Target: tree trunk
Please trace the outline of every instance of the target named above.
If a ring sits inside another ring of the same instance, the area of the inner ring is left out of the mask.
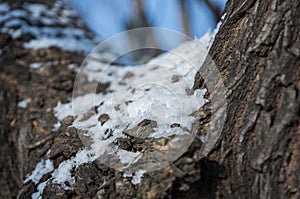
[[[299,94],[300,86],[300,31],[300,1],[281,1],[273,0],[261,1],[235,1],[229,0],[226,5],[225,13],[227,14],[210,51],[211,56],[218,68],[226,88],[227,110],[227,118],[218,143],[207,157],[225,167],[227,177],[221,181],[216,191],[216,197],[233,198],[300,198],[300,172],[296,171],[300,168],[300,98]],[[199,85],[197,77],[194,84]]]
[[[50,180],[50,173],[43,175],[36,183],[34,179],[24,182],[26,176],[34,170],[41,159],[53,161],[53,168],[59,167],[60,163],[73,157],[83,146],[76,129],[70,126],[74,118],[66,117],[59,128],[54,128],[57,121],[53,109],[60,100],[63,104],[69,101],[75,77],[74,67],[79,66],[84,57],[84,46],[93,45],[93,36],[70,10],[60,3],[34,0],[24,3],[18,1],[0,4],[0,31],[1,95],[0,170],[0,198],[29,198],[39,189],[39,185],[46,183],[42,193],[43,198],[209,198],[300,198],[300,172],[296,172],[300,167],[300,53],[300,7],[300,1],[290,1],[228,0],[225,10],[226,15],[210,50],[210,55],[222,76],[218,82],[224,82],[227,106],[225,125],[220,131],[220,137],[208,137],[204,145],[196,138],[187,152],[179,159],[164,169],[146,174],[140,184],[134,185],[119,172],[95,161],[83,164],[72,170],[75,180],[71,190],[65,190],[63,186]],[[209,85],[201,77],[209,72],[211,62],[207,61],[195,76],[194,89]],[[42,44],[41,35],[51,40],[69,41],[65,44],[55,43],[54,47],[37,48],[33,46],[46,45],[46,40]],[[31,13],[31,8],[27,6],[36,4],[47,6],[38,17]],[[8,25],[13,19],[20,19],[19,25]],[[49,27],[55,29],[53,35],[43,29]],[[216,84],[208,90],[217,90],[220,84]],[[74,40],[80,45],[68,46]],[[37,27],[38,34],[34,30],[30,31],[30,27]],[[209,122],[209,117],[199,122]],[[209,110],[208,103],[203,110]],[[205,127],[200,127],[201,131],[205,131]],[[74,29],[64,32],[69,27]],[[25,99],[32,99],[27,104]],[[76,35],[79,30],[83,31]]]

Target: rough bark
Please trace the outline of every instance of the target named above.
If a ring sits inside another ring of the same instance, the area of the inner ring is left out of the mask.
[[[297,0],[291,1],[270,0],[258,1],[227,1],[226,10],[227,14],[211,48],[210,53],[221,74],[226,89],[227,111],[226,122],[217,143],[206,158],[199,159],[201,143],[196,139],[189,149],[179,160],[162,170],[146,174],[140,184],[134,186],[129,180],[122,177],[122,173],[111,169],[97,162],[83,164],[74,170],[75,182],[73,189],[67,191],[53,182],[48,183],[43,193],[43,198],[169,198],[281,198],[300,198],[299,175],[297,171],[300,167],[300,101],[299,97],[300,83],[300,38],[299,34],[300,22],[300,4]],[[31,181],[23,183],[26,175],[32,171],[41,158],[52,159],[55,168],[64,160],[69,159],[83,146],[74,128],[68,128],[72,122],[72,117],[65,118],[61,127],[57,130],[52,130],[56,120],[52,110],[58,101],[67,102],[71,94],[75,72],[67,66],[71,64],[79,65],[83,58],[83,54],[68,51],[55,47],[40,49],[25,49],[22,45],[35,37],[29,33],[13,39],[9,33],[0,32],[1,93],[0,174],[0,198],[29,198],[38,186]],[[201,75],[209,71],[209,64],[205,64],[195,79],[195,88],[203,86]],[[79,23],[76,17],[72,18],[72,23],[68,25],[82,29],[89,34],[86,28]],[[25,19],[30,26],[45,27],[50,26],[30,19]],[[26,9],[21,1],[10,3],[11,9]],[[32,99],[25,109],[18,107],[17,103],[26,98]],[[44,67],[40,70],[30,68],[29,63],[41,62]],[[50,7],[54,7],[54,2],[34,1]],[[47,180],[50,176],[44,175],[40,182]],[[0,23],[1,30],[8,21]],[[61,27],[60,23],[51,26]],[[50,148],[52,153],[46,154]],[[106,185],[101,185],[105,179]],[[61,9],[65,9],[61,4]]]
[[[71,64],[80,65],[84,57],[81,53],[68,52],[56,47],[43,48],[34,50],[25,48],[23,44],[37,37],[30,32],[25,32],[13,39],[11,32],[3,30],[9,22],[18,19],[23,23],[29,27],[36,27],[40,30],[47,27],[56,28],[72,27],[82,29],[87,31],[87,35],[91,35],[78,19],[73,16],[68,17],[70,21],[67,25],[58,21],[61,11],[67,9],[60,3],[54,4],[53,2],[39,1],[34,1],[25,3],[12,1],[5,5],[9,5],[9,9],[1,11],[1,20],[6,19],[0,23],[0,49],[1,77],[1,96],[0,101],[1,111],[0,156],[0,183],[1,187],[0,198],[16,198],[25,178],[26,174],[30,173],[34,169],[35,165],[45,153],[51,145],[56,145],[56,151],[63,151],[59,158],[71,156],[81,146],[79,141],[74,132],[68,136],[64,136],[60,130],[56,131],[51,130],[56,121],[52,110],[60,100],[66,102],[70,99],[75,76],[75,72],[68,67]],[[50,25],[44,23],[37,18],[31,17],[30,11],[24,5],[29,5],[34,2],[47,6],[47,8],[57,8],[53,16],[43,16],[49,19],[53,23]],[[24,108],[19,108],[17,103],[29,97],[32,101]],[[34,192],[31,186],[23,187],[28,190],[23,198],[31,197],[30,193]],[[6,18],[2,16],[12,13],[17,10],[23,12],[22,16],[16,14]],[[41,63],[41,69],[32,69],[29,65],[33,63]],[[16,32],[20,29],[25,30],[24,26],[9,27]],[[45,37],[46,32],[40,34]],[[67,142],[71,142],[67,145],[62,144]]]
[[[300,1],[258,1],[233,1],[229,0],[226,5],[226,17],[216,37],[210,53],[222,76],[222,80],[226,88],[226,97],[228,105],[226,123],[223,129],[218,143],[208,157],[224,167],[226,172],[226,178],[222,180],[216,191],[216,198],[300,198],[300,172],[296,171],[300,168],[300,108],[300,98],[299,94],[300,84],[300,61],[299,56],[300,36],[299,32],[300,24]],[[194,85],[199,85],[199,73]],[[205,66],[200,71],[205,74]]]

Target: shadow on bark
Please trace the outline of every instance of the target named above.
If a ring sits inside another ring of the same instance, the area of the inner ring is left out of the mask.
[[[199,180],[191,184],[190,183],[190,188],[188,191],[184,192],[180,190],[179,189],[179,180],[176,180],[173,186],[172,197],[173,198],[175,199],[186,198],[186,197],[198,199],[199,198],[208,198],[206,199],[214,198],[216,197],[217,189],[218,191],[218,186],[221,182],[221,180],[226,178],[227,176],[225,169],[225,167],[221,165],[217,162],[213,160],[209,160],[208,158],[203,158],[198,164],[198,165],[201,169],[200,177],[201,177]]]

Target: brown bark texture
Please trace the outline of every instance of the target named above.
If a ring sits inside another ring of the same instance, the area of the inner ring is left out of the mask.
[[[42,198],[300,198],[300,103],[300,2],[296,0],[229,0],[224,11],[226,14],[209,53],[222,76],[212,88],[218,91],[219,81],[224,83],[227,106],[225,124],[216,140],[202,144],[199,140],[195,139],[187,152],[179,159],[164,169],[145,174],[140,184],[133,185],[129,179],[122,177],[122,173],[112,169],[96,161],[83,164],[72,171],[75,181],[70,191],[49,180],[42,194]],[[50,36],[42,29],[48,27],[61,29],[70,27],[82,30],[84,35],[74,35],[74,39],[84,43],[87,39],[93,43],[93,36],[78,18],[72,14],[62,15],[71,9],[64,5],[53,1],[32,0],[27,2],[15,1],[0,2],[9,5],[7,10],[0,9],[1,16],[13,11],[22,10],[22,14],[14,14],[0,21],[0,105],[1,109],[0,156],[0,198],[29,198],[38,189],[38,185],[51,178],[47,173],[36,183],[31,181],[24,182],[26,175],[31,173],[41,158],[52,160],[56,169],[61,162],[74,156],[83,146],[75,128],[70,127],[74,118],[66,117],[58,129],[52,129],[57,121],[53,109],[59,101],[63,103],[70,100],[76,73],[70,66],[80,66],[85,54],[78,49],[68,50],[53,46],[45,48],[25,48],[24,44],[39,37],[32,31],[27,31],[16,25],[9,25],[13,19],[20,19],[27,27],[37,27],[41,35]],[[202,75],[209,74],[211,62],[207,60],[195,77],[194,88],[206,87],[208,83],[203,82]],[[36,19],[27,6],[32,4],[45,5],[49,10],[54,9],[51,17],[45,13]],[[205,134],[206,127],[210,122],[209,114],[200,120],[199,134]],[[18,102],[28,98],[32,100],[24,107],[19,107]],[[29,66],[34,63],[41,63],[42,70]],[[50,37],[61,38],[70,33],[61,33]],[[23,31],[21,35],[13,35],[19,28]],[[61,17],[69,19],[67,23],[57,19]],[[201,111],[209,110],[209,102]],[[206,149],[205,157],[199,155]],[[205,148],[210,142],[214,145]],[[41,20],[44,16],[49,20]]]
[[[216,37],[210,53],[222,76],[222,80],[226,88],[226,99],[228,104],[226,121],[218,143],[208,156],[209,160],[214,160],[224,167],[226,172],[226,178],[222,180],[217,189],[216,196],[226,198],[300,198],[300,174],[299,170],[300,166],[300,99],[299,95],[300,83],[300,31],[300,1],[279,1],[275,0],[259,1],[235,1],[229,0],[226,5],[226,17]],[[196,77],[195,84],[196,86],[201,78]],[[203,67],[201,72],[205,73],[205,67]]]

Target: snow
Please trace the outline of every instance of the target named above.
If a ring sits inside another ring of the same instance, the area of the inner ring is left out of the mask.
[[[6,3],[1,3],[0,6],[0,13],[3,12],[7,12],[9,10],[10,6],[9,7],[8,3],[4,2]]]
[[[41,68],[43,64],[41,63],[33,63],[28,66],[33,69],[37,69]]]
[[[170,52],[164,54],[153,59],[147,64],[136,67],[131,66],[121,67],[104,63],[97,61],[100,55],[96,53],[89,56],[79,71],[79,78],[84,77],[90,82],[96,81],[100,83],[110,83],[106,93],[101,93],[95,94],[95,89],[83,94],[78,95],[75,85],[74,92],[74,96],[71,102],[64,104],[58,102],[57,106],[53,109],[58,121],[55,128],[59,127],[60,123],[66,116],[71,115],[75,117],[73,126],[86,132],[82,134],[79,133],[79,137],[89,138],[92,142],[86,143],[82,140],[87,149],[82,149],[78,151],[76,155],[67,160],[61,162],[55,170],[51,169],[49,162],[38,164],[33,172],[31,179],[35,179],[35,184],[45,172],[51,172],[51,176],[50,180],[54,183],[60,184],[65,190],[73,189],[64,183],[74,184],[74,179],[71,172],[81,164],[91,162],[97,159],[101,160],[102,155],[112,155],[120,160],[119,164],[113,165],[107,164],[123,171],[123,177],[132,177],[131,183],[135,185],[141,182],[144,173],[148,172],[147,168],[139,167],[129,170],[130,167],[149,154],[141,152],[133,152],[120,149],[116,142],[117,138],[126,138],[123,132],[127,129],[133,128],[138,124],[145,119],[157,121],[157,125],[153,128],[153,132],[147,137],[160,138],[175,136],[171,143],[175,143],[180,142],[182,138],[186,137],[194,136],[204,141],[204,137],[198,136],[192,134],[192,126],[197,118],[192,114],[207,102],[204,98],[205,89],[193,91],[191,90],[195,75],[199,68],[194,66],[201,66],[207,54],[199,50],[199,46],[203,46],[208,50],[213,39],[209,33],[202,38],[187,42]],[[39,198],[47,182],[40,183],[38,187],[38,192],[34,193],[33,197]],[[99,122],[98,118],[104,114],[109,114],[109,119],[104,123]],[[95,109],[92,115],[86,117],[87,113]],[[173,123],[181,124],[179,126],[171,128]],[[106,133],[107,131],[111,132],[110,137]],[[78,85],[78,89],[83,85]]]
[[[32,199],[41,199],[42,197],[41,196],[43,192],[43,190],[44,190],[46,186],[49,181],[48,179],[47,181],[40,183],[37,188],[38,191],[32,194]]]
[[[193,112],[203,106],[206,102],[203,96],[207,90],[197,90],[191,94],[187,94],[187,89],[191,89],[195,74],[198,69],[194,65],[201,65],[206,55],[199,50],[197,45],[201,45],[201,40],[187,42],[169,53],[164,54],[152,60],[147,64],[137,67],[128,66],[124,67],[113,66],[108,66],[93,59],[87,59],[85,66],[81,68],[81,75],[86,76],[89,82],[98,81],[102,83],[110,82],[109,92],[105,93],[87,93],[73,98],[72,102],[65,104],[59,102],[54,109],[55,115],[60,121],[66,116],[71,115],[76,117],[73,126],[88,132],[80,136],[88,137],[94,141],[86,146],[90,149],[89,153],[94,155],[93,159],[100,157],[104,154],[109,154],[119,158],[122,168],[126,168],[133,164],[138,162],[145,154],[136,151],[136,153],[120,149],[114,144],[117,138],[126,137],[123,133],[125,130],[133,127],[145,119],[155,120],[157,124],[152,133],[148,137],[158,138],[174,136],[191,136],[192,126],[196,118],[192,116]],[[57,179],[64,179],[56,182],[61,183],[66,180],[72,182],[72,178],[67,178],[66,175],[74,165],[72,160],[69,162],[61,163],[62,167],[54,172]],[[97,119],[103,114],[108,114],[111,118],[102,125]],[[89,118],[84,118],[84,115],[95,107],[99,107],[96,109],[98,113],[94,112]],[[138,182],[142,174],[137,173],[133,180],[134,184]],[[172,123],[178,123],[182,127],[171,128]],[[107,137],[105,133],[109,128],[111,131],[111,136]],[[127,74],[131,74],[130,78],[124,78]],[[176,76],[176,83],[171,79]],[[176,138],[173,143],[178,141],[179,137]],[[118,110],[114,109],[118,106]],[[60,176],[62,173],[64,177]]]
[[[125,171],[123,174],[124,179],[125,178],[128,177],[132,177],[132,173]]]
[[[24,110],[27,106],[27,104],[31,102],[31,99],[29,98],[27,98],[19,102],[18,103],[18,107],[20,108],[24,108]]]
[[[214,41],[215,37],[215,36],[219,30],[223,22],[223,21],[225,18],[227,14],[228,13],[224,13],[221,18],[221,21],[218,22],[215,29],[214,30],[210,37],[208,44],[208,49],[210,49]]]
[[[61,184],[60,185],[66,190],[70,190],[73,188],[66,185],[65,182],[70,182],[68,183],[73,184],[75,179],[73,178],[71,173],[73,169],[84,163],[90,162],[95,160],[97,158],[88,152],[90,151],[84,150],[79,150],[71,159],[67,160],[64,161],[59,164],[58,168],[54,170],[52,161],[48,159],[49,160],[43,160],[37,164],[35,169],[30,176],[28,176],[24,182],[31,180],[36,184],[39,182],[43,175],[52,172],[51,174],[51,178],[46,181],[39,184],[37,188],[38,191],[32,194],[32,199],[40,198],[43,191],[46,186],[46,185],[51,179],[53,183]],[[51,151],[48,151],[47,154],[49,155]]]
[[[123,177],[126,178],[132,178],[131,181],[132,184],[135,185],[139,184],[141,182],[143,175],[147,172],[144,170],[141,169],[137,170],[134,174],[126,171],[123,173]]]
[[[140,183],[142,179],[143,175],[146,171],[144,170],[140,170],[136,171],[132,178],[131,183],[132,181],[132,184],[136,185]]]
[[[58,38],[49,38],[47,37],[43,38],[44,37],[41,38],[32,40],[29,42],[24,44],[24,47],[27,48],[33,49],[46,48],[53,46],[55,46],[68,51],[74,51],[74,49],[78,52],[89,52],[94,46],[90,41],[89,39],[82,39],[79,43],[77,38],[70,37]]]
[[[196,118],[191,116],[193,112],[205,104],[206,101],[203,96],[207,90],[198,90],[188,95],[186,90],[192,87],[193,80],[197,70],[194,66],[199,65],[203,62],[206,54],[199,54],[200,51],[196,51],[199,40],[186,43],[169,53],[160,56],[152,60],[147,64],[137,67],[128,66],[124,67],[113,66],[107,67],[107,65],[91,59],[87,61],[85,67],[81,67],[81,72],[90,82],[95,81],[102,83],[111,82],[108,90],[112,91],[104,94],[87,93],[73,98],[72,102],[63,104],[60,101],[54,109],[55,115],[60,122],[65,117],[69,115],[76,116],[72,126],[88,132],[79,137],[88,137],[94,141],[86,146],[91,150],[83,150],[84,154],[79,162],[77,156],[61,163],[58,168],[52,173],[53,182],[61,184],[66,190],[67,188],[64,182],[74,183],[74,179],[71,175],[71,170],[80,164],[94,160],[105,154],[113,155],[120,160],[120,164],[115,164],[116,167],[125,169],[136,163],[146,155],[141,152],[132,152],[120,149],[114,144],[117,138],[127,137],[123,133],[125,130],[133,127],[143,120],[148,119],[157,121],[157,126],[149,136],[155,138],[169,137],[173,135],[178,136],[191,136],[192,125]],[[132,174],[132,184],[138,184],[147,170],[143,169],[134,170],[134,175],[130,172],[124,173],[124,177],[128,177]],[[97,119],[103,114],[108,114],[111,118],[102,125]],[[96,106],[98,113],[94,112],[88,119],[83,116],[89,111],[95,109]],[[177,127],[173,128],[169,127],[174,123],[178,123],[182,128]],[[109,129],[111,129],[111,136],[107,137],[105,133]],[[175,138],[171,143],[180,142],[179,137]],[[173,75],[177,77],[174,83],[172,79]],[[123,78],[130,73],[132,76],[128,78]],[[114,109],[118,104],[119,110]],[[182,59],[186,56],[188,60]]]
[[[60,163],[59,167],[52,172],[52,178],[51,176],[52,182],[53,182],[61,185],[65,190],[69,190],[72,189],[72,188],[66,185],[65,182],[70,182],[68,183],[73,184],[75,179],[72,177],[71,172],[74,168],[76,168],[80,165],[84,163],[91,162],[95,160],[97,158],[88,151],[83,149],[78,151],[75,156],[73,156],[70,160],[66,160]]]
[[[68,68],[75,71],[76,72],[78,72],[79,68],[77,64],[72,64],[68,65]]]
[[[68,51],[84,53],[90,52],[95,46],[95,42],[90,39],[82,29],[75,26],[72,27],[71,18],[76,15],[72,9],[64,9],[64,12],[60,12],[62,6],[62,2],[56,2],[54,7],[48,7],[42,4],[24,3],[24,7],[21,9],[8,9],[10,8],[8,4],[0,4],[0,22],[4,24],[0,31],[0,32],[7,33],[11,35],[16,40],[26,33],[33,35],[33,39],[26,43],[25,42],[23,47],[33,49],[46,48],[51,46],[55,46]],[[1,12],[6,9],[10,12]],[[24,19],[30,20],[30,24],[26,21]]]
[[[73,114],[72,105],[70,104],[61,104],[61,102],[58,102],[57,106],[54,108],[55,114],[55,115],[57,118],[57,119],[61,121],[64,118],[69,115],[75,115]]]
[[[31,180],[36,184],[38,183],[43,176],[44,175],[53,171],[54,168],[53,165],[52,161],[48,159],[49,160],[42,160],[38,163],[30,176],[27,176],[26,180],[24,181],[25,183]]]
[[[56,131],[60,128],[61,124],[61,122],[59,120],[54,126],[52,129],[52,131]]]

